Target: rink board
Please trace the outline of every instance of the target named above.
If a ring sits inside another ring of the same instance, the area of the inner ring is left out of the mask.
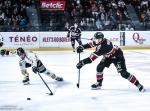
[[[64,32],[1,32],[0,35],[0,41],[4,40],[3,41],[4,44],[2,48],[5,49],[11,50],[15,49],[19,47],[22,47],[29,50],[46,51],[57,51],[72,50],[72,48],[70,38],[67,37],[67,31],[62,31]],[[150,32],[148,31],[102,31],[102,34],[103,32],[105,38],[106,38],[110,41],[115,45],[119,46],[123,49],[126,50],[130,50],[137,49],[135,50],[142,49],[150,49],[150,36],[149,38]],[[83,44],[85,44],[93,41],[90,40],[96,32],[97,31],[83,31],[81,35],[81,39]],[[79,46],[78,45],[78,43],[76,41],[75,47]]]

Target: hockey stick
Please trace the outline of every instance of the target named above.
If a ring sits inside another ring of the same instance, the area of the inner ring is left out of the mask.
[[[3,42],[4,40],[4,38],[1,34],[0,32],[0,37],[1,35],[0,40],[0,42]]]
[[[42,77],[38,71],[37,73],[43,82],[50,92],[50,93],[47,94],[52,95],[53,95],[53,93],[47,84]]]
[[[80,68],[78,71],[78,81],[77,86],[79,89],[80,81]],[[79,54],[79,63],[80,61],[80,52]]]
[[[87,40],[91,40],[93,39],[84,38],[80,38],[83,39]]]

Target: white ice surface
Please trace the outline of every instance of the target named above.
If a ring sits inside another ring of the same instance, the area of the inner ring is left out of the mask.
[[[23,77],[20,72],[19,65],[19,58],[16,56],[10,56],[0,57],[0,111],[150,111],[150,50],[132,50],[130,51],[124,51],[128,72],[134,74],[137,78],[146,88],[146,92],[142,93],[132,84],[126,80],[121,77],[117,72],[114,66],[112,65],[104,70],[104,78],[103,85],[101,90],[91,90],[90,85],[96,82],[96,67],[99,62],[102,57],[100,57],[91,64],[86,65],[81,69],[80,82],[80,89],[76,86],[78,79],[78,71],[76,68],[76,64],[78,61],[78,54],[71,51],[59,51],[41,52],[37,52],[39,57],[47,68],[56,73],[56,75],[64,77],[64,82],[58,82],[50,78],[45,75],[41,74],[44,79],[54,94],[53,96],[48,95],[49,91],[38,76],[32,72],[30,68],[28,70],[30,74],[31,85],[23,85],[22,82]],[[81,55],[81,59],[89,56],[92,51],[85,51]],[[27,98],[31,98],[31,100],[27,100]]]

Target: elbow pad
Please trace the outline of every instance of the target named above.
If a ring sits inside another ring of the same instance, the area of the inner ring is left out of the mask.
[[[94,53],[92,53],[89,58],[92,60],[90,61],[93,61],[99,57]]]

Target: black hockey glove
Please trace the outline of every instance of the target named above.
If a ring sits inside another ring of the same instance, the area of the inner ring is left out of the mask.
[[[81,69],[84,65],[84,62],[81,60],[78,64],[77,62],[77,66],[76,64],[77,69]]]
[[[0,42],[0,47],[4,46],[3,45],[3,42]]]
[[[81,44],[80,46],[77,47],[77,53],[79,53],[83,52],[84,48]]]
[[[32,69],[33,72],[35,73],[39,72],[38,71],[37,67],[33,66]]]
[[[86,58],[80,61],[76,66],[78,69],[81,69],[84,65],[92,63],[92,61],[89,57],[87,58]]]

